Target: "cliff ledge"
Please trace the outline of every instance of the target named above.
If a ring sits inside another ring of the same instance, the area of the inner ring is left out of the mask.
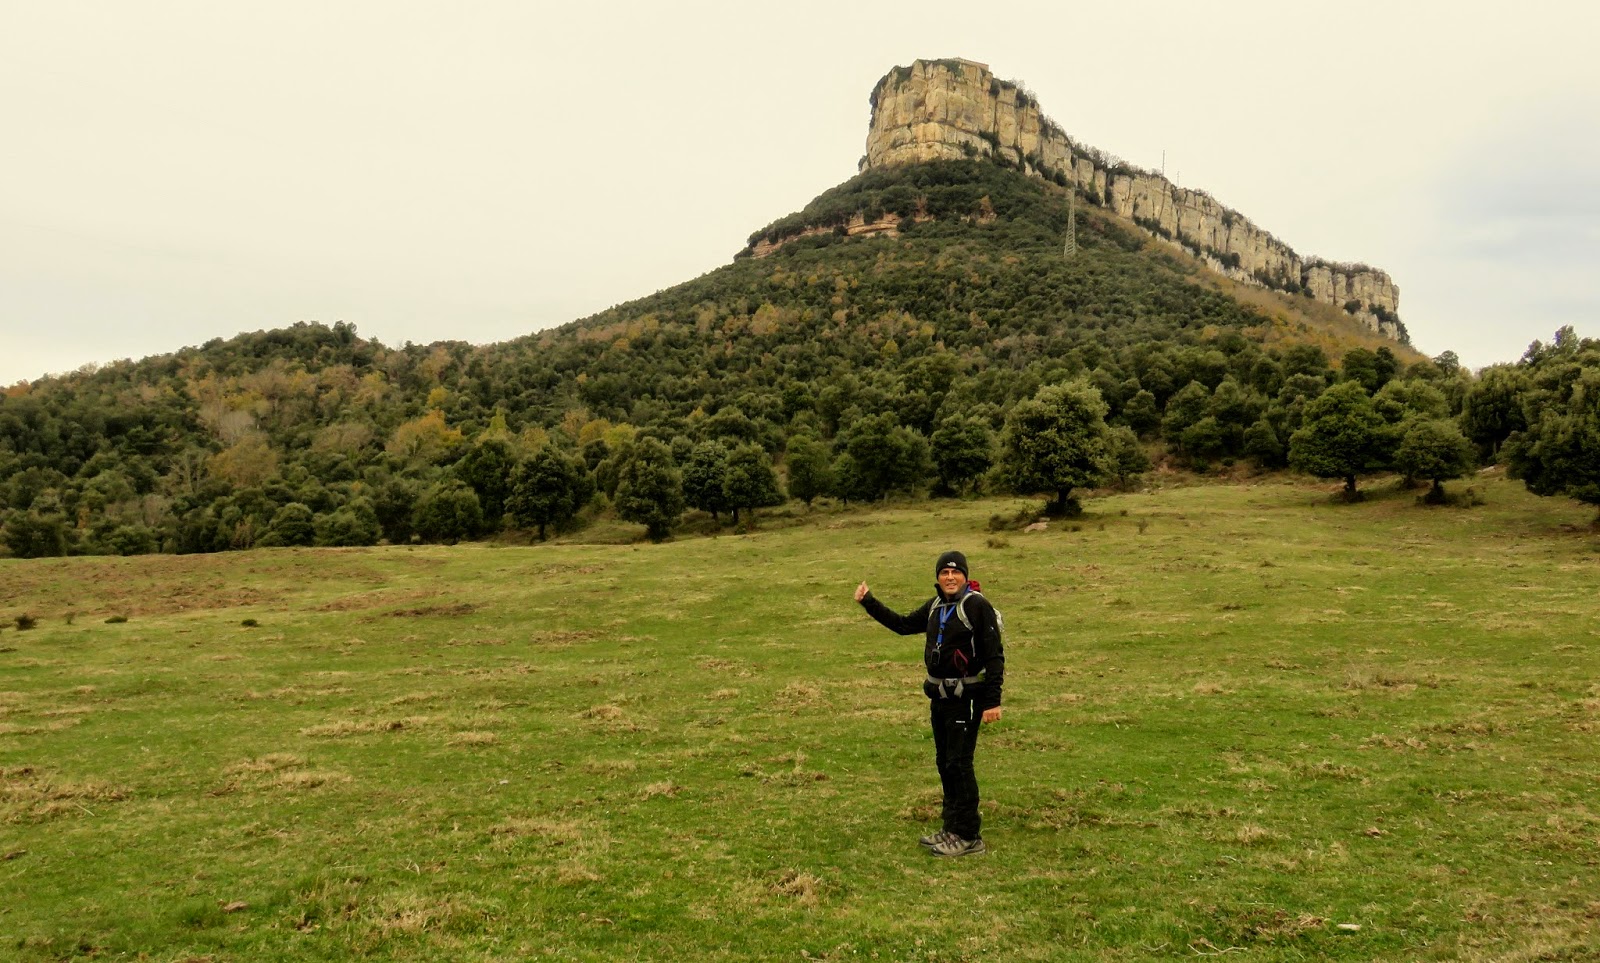
[[[964,60],[915,61],[908,67],[895,67],[878,82],[871,95],[872,117],[861,170],[941,159],[989,157],[1066,187],[1075,187],[1089,202],[1106,207],[1159,238],[1200,256],[1215,270],[1234,279],[1298,293],[1344,308],[1374,331],[1396,340],[1406,340],[1398,315],[1399,289],[1385,272],[1365,265],[1336,263],[1301,256],[1284,243],[1202,191],[1179,188],[1160,175],[1116,161],[1101,151],[1078,144],[1041,111],[1034,97],[1016,84],[996,79],[986,65]]]

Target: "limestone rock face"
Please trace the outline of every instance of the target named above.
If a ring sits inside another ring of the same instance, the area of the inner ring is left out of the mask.
[[[1305,290],[1320,301],[1346,308],[1371,329],[1396,340],[1403,336],[1398,317],[1398,288],[1385,272],[1365,265],[1337,264],[1299,256],[1292,248],[1202,191],[1179,188],[1157,173],[1140,170],[1076,142],[1041,112],[1033,97],[1015,84],[996,79],[986,65],[964,60],[917,61],[906,67],[896,67],[881,79],[872,93],[872,115],[862,170],[943,159],[992,157],[1030,173],[1079,190],[1092,202],[1102,204],[1159,238],[1198,254],[1215,270],[1237,280],[1293,291]]]
[[[843,232],[850,237],[879,235],[899,237],[900,216],[889,213],[874,221],[867,221],[861,213],[855,213],[843,228]],[[750,249],[753,256],[757,258],[767,257],[792,239],[834,233],[839,229],[819,227],[805,230],[789,238],[777,241],[764,239],[759,241]],[[913,215],[913,221],[923,222],[930,219],[923,215]]]

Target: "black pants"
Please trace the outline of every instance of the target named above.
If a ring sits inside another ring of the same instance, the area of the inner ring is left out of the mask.
[[[974,753],[981,721],[981,712],[977,711],[971,699],[934,699],[931,703],[931,723],[936,751],[936,762],[943,789],[943,829],[970,841],[981,836],[981,817],[979,811],[979,791],[974,768]]]

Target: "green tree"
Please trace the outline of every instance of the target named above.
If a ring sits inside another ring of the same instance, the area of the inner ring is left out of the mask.
[[[598,470],[599,466],[610,458],[613,454],[612,447],[602,438],[596,437],[582,444],[581,449],[582,459],[590,472]]]
[[[960,358],[948,351],[934,351],[906,362],[901,369],[905,389],[899,406],[901,419],[907,426],[926,434],[934,430],[935,416],[943,404],[947,393],[956,384],[961,368]]]
[[[833,485],[829,492],[847,506],[851,500],[866,501],[874,497],[868,489],[855,460],[848,451],[841,451],[832,464]]]
[[[544,542],[549,527],[558,528],[570,521],[594,494],[594,482],[581,459],[566,455],[548,443],[514,468],[511,492],[507,501],[507,511],[519,525],[537,528],[537,538]]]
[[[1161,424],[1162,433],[1165,438],[1181,447],[1181,439],[1183,432],[1206,416],[1206,409],[1211,397],[1211,391],[1198,381],[1190,381],[1168,400]]]
[[[1129,398],[1120,414],[1120,418],[1141,438],[1148,437],[1159,428],[1161,421],[1161,412],[1157,405],[1155,395],[1144,389],[1140,389]]]
[[[1281,366],[1269,355],[1261,354],[1252,362],[1246,380],[1249,387],[1262,397],[1271,398],[1280,390],[1284,380],[1284,373]]]
[[[785,462],[788,490],[791,496],[799,499],[809,508],[816,497],[829,493],[834,486],[833,467],[832,459],[827,445],[812,435],[803,434],[793,436],[789,439]]]
[[[1245,431],[1242,442],[1244,455],[1255,459],[1260,468],[1281,468],[1287,466],[1287,451],[1268,415],[1264,415]]]
[[[592,473],[598,490],[605,493],[608,498],[615,498],[623,466],[631,460],[635,442],[630,440],[624,444],[608,449],[611,453],[604,459],[593,465]],[[588,464],[592,445],[584,447],[584,460]],[[667,445],[667,455],[671,458],[671,448]]]
[[[1356,482],[1357,477],[1381,466],[1388,433],[1384,422],[1359,381],[1345,381],[1329,389],[1305,406],[1303,426],[1290,437],[1289,462],[1292,468],[1320,477],[1345,479],[1344,498],[1351,501],[1359,498]]]
[[[952,415],[941,420],[930,441],[933,459],[943,490],[954,493],[968,491],[993,466],[995,459],[995,435],[986,421],[979,417],[960,415]]]
[[[858,419],[842,437],[844,452],[851,457],[853,490],[849,496],[865,500],[885,498],[891,491],[917,489],[924,485],[932,471],[931,450],[926,438],[899,424],[893,414],[887,412]]]
[[[1001,471],[1013,489],[1022,493],[1051,492],[1057,497],[1048,510],[1055,515],[1074,515],[1082,510],[1071,494],[1074,489],[1098,484],[1108,471],[1106,406],[1095,389],[1080,381],[1065,384],[1045,386],[1032,398],[1017,404],[1007,419],[1001,441]]]
[[[1463,433],[1477,446],[1481,459],[1491,462],[1496,460],[1502,445],[1514,433],[1527,428],[1522,396],[1530,386],[1526,372],[1511,365],[1495,365],[1482,370],[1466,392],[1460,417]]]
[[[315,518],[311,507],[299,502],[291,502],[284,505],[274,513],[261,543],[266,546],[310,546],[315,540]]]
[[[1398,373],[1399,361],[1387,347],[1381,347],[1374,351],[1359,347],[1348,350],[1341,359],[1341,373],[1344,380],[1357,382],[1370,395],[1376,393]]]
[[[725,464],[723,496],[726,504],[732,509],[735,526],[739,523],[740,508],[749,509],[752,517],[756,508],[776,506],[783,503],[784,497],[779,487],[777,475],[765,450],[758,444],[752,443],[738,446],[728,453]]]
[[[317,516],[315,520],[315,544],[319,546],[366,546],[375,545],[379,539],[381,531],[376,512],[370,500],[358,497],[351,500],[333,512]]]
[[[12,554],[19,558],[32,558],[53,557],[65,554],[67,548],[66,525],[60,514],[18,510],[11,513],[0,533]]]
[[[1284,351],[1281,367],[1285,379],[1298,375],[1307,375],[1325,382],[1330,366],[1328,356],[1320,346],[1313,344],[1297,344]]]
[[[1259,418],[1264,407],[1263,399],[1255,392],[1242,386],[1230,374],[1217,386],[1207,404],[1206,415],[1215,419],[1222,438],[1223,454],[1237,454],[1241,447],[1243,431]]]
[[[733,507],[728,500],[725,488],[729,467],[729,449],[719,441],[712,439],[695,444],[682,468],[684,498],[688,506],[709,513],[715,521],[720,513]]]
[[[477,536],[483,529],[483,513],[476,493],[471,487],[456,479],[450,478],[433,485],[422,494],[415,506],[413,523],[415,530],[425,541],[451,543]]]
[[[1507,438],[1504,448],[1512,477],[1522,479],[1529,491],[1539,495],[1567,495],[1587,504],[1600,506],[1600,341],[1584,341],[1585,347],[1593,346],[1580,356],[1541,358],[1534,364],[1533,385],[1524,398],[1524,416],[1529,426]]]
[[[412,524],[416,504],[421,489],[414,483],[401,477],[389,477],[373,487],[373,506],[379,523],[382,536],[392,544],[403,544],[410,540],[414,531]]]
[[[1137,435],[1131,427],[1124,425],[1111,427],[1107,438],[1110,472],[1115,478],[1119,487],[1127,489],[1133,480],[1151,469],[1152,463]]]
[[[1206,415],[1183,430],[1177,438],[1181,450],[1187,455],[1197,468],[1203,469],[1210,460],[1227,455],[1233,446],[1229,443],[1231,434],[1215,416]]]
[[[762,427],[737,406],[728,405],[707,418],[701,424],[702,437],[707,440],[732,439],[735,443],[743,441],[759,441],[762,436]]]
[[[1390,380],[1373,397],[1374,408],[1392,426],[1414,418],[1443,419],[1450,416],[1449,403],[1445,395],[1440,389],[1425,381],[1417,379]]]
[[[1443,418],[1416,417],[1405,423],[1401,439],[1394,456],[1394,468],[1410,478],[1429,479],[1433,484],[1425,500],[1430,504],[1442,504],[1445,500],[1443,481],[1462,477],[1473,466],[1471,445],[1454,422]]]
[[[153,553],[159,548],[159,538],[157,532],[147,526],[138,524],[124,524],[113,527],[101,540],[105,551],[122,556],[127,556]]]
[[[615,505],[618,515],[625,520],[644,525],[651,540],[658,542],[666,538],[685,507],[681,474],[672,461],[670,451],[666,444],[655,438],[641,438],[628,448],[624,462],[619,466]]]
[[[509,442],[500,438],[488,438],[471,447],[454,466],[454,474],[477,493],[486,524],[491,530],[499,528],[505,510],[505,503],[511,489],[511,474],[517,462]]]

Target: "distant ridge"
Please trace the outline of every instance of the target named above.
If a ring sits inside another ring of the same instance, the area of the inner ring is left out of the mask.
[[[1057,184],[1074,187],[1092,203],[1102,205],[1154,235],[1204,259],[1212,269],[1235,280],[1301,294],[1343,309],[1380,336],[1405,343],[1409,340],[1399,317],[1399,288],[1386,272],[1366,265],[1337,263],[1303,256],[1237,212],[1223,206],[1204,191],[1179,188],[1157,173],[1138,169],[1099,150],[1079,144],[1043,112],[1033,95],[1015,83],[997,79],[985,64],[960,59],[916,60],[910,66],[891,69],[871,91],[872,116],[861,171],[934,160],[988,157]]]

